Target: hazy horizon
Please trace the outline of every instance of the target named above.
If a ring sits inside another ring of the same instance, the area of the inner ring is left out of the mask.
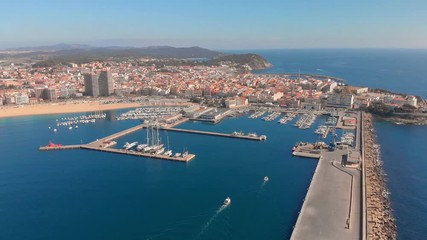
[[[63,42],[99,46],[131,46],[140,47],[157,45],[184,46],[198,46],[211,49],[271,49],[294,48],[427,48],[427,16],[424,11],[427,7],[427,2],[415,0],[407,2],[381,0],[377,1],[340,1],[334,0],[326,2],[314,1],[271,1],[267,4],[256,1],[234,1],[216,0],[198,1],[194,0],[180,1],[128,1],[124,3],[116,0],[102,1],[98,0],[52,1],[17,0],[4,2],[2,6],[4,11],[0,17],[0,30],[2,34],[0,41],[0,49],[32,46],[51,45]]]

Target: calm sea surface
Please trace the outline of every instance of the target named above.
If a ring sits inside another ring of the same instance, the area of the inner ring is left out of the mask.
[[[265,134],[269,137],[265,143],[172,132],[161,132],[162,140],[169,139],[171,149],[175,151],[187,149],[198,157],[188,164],[81,150],[38,152],[38,147],[52,141],[65,144],[72,144],[90,141],[138,124],[134,121],[115,121],[115,116],[119,111],[109,111],[107,119],[72,130],[60,126],[56,134],[47,128],[55,124],[55,119],[68,115],[57,115],[0,119],[0,239],[285,239],[290,236],[317,161],[290,157],[290,147],[297,141],[315,141],[314,128],[325,120],[320,118],[310,130],[299,130],[289,125],[280,125],[275,122],[265,122],[260,119],[253,120],[246,117],[228,119],[217,125],[198,123],[186,123],[179,127],[224,132],[241,131]],[[345,78],[350,84],[385,88],[420,95],[426,98],[427,92],[426,72],[427,52],[422,50],[276,50],[272,51],[252,51],[262,55],[274,64],[274,68],[263,72],[285,73],[294,72],[322,74]],[[379,136],[385,168],[388,176],[392,202],[398,222],[399,239],[427,239],[427,159],[423,151],[427,138],[427,128],[416,126],[400,126],[378,121],[375,126]],[[145,141],[145,132],[141,131],[118,139],[118,148],[126,141]],[[233,201],[229,207],[221,209],[222,202],[229,195]],[[263,178],[267,174],[271,180],[263,186]]]
[[[47,128],[54,125],[57,118],[70,115],[43,116],[0,119],[0,239],[282,239],[290,236],[316,164],[315,160],[291,157],[291,148],[297,140],[315,141],[314,128],[325,119],[321,118],[310,130],[300,130],[289,125],[283,125],[258,119],[254,120],[244,117],[228,119],[217,125],[198,123],[185,123],[181,127],[191,129],[199,129],[229,133],[233,131],[255,132],[268,135],[268,141],[262,142],[232,139],[173,132],[160,132],[165,144],[169,138],[171,150],[178,151],[188,149],[198,157],[188,164],[81,150],[39,152],[38,147],[47,144],[49,140],[65,144],[70,144],[90,141],[137,124],[136,121],[114,121],[115,111],[110,111],[107,119],[71,130],[66,127],[59,127],[56,133]],[[117,140],[119,148],[127,141],[145,141],[145,131],[140,131]],[[231,196],[232,202],[229,207],[219,210],[226,196]],[[263,185],[263,176],[269,176],[270,181]]]

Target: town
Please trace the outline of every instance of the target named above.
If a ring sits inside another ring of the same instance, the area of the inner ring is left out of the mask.
[[[110,103],[128,101],[143,96],[155,96],[165,98],[173,98],[186,99],[211,107],[239,108],[248,105],[266,107],[318,110],[329,108],[367,109],[380,115],[395,114],[400,117],[406,114],[423,116],[426,109],[425,103],[420,97],[397,94],[382,90],[365,87],[348,86],[342,80],[333,77],[298,74],[267,75],[251,73],[226,62],[218,65],[166,65],[160,60],[147,57],[120,61],[97,61],[79,64],[74,63],[60,64],[49,67],[43,67],[28,63],[21,62],[16,64],[10,61],[0,62],[0,104],[4,108],[45,103],[66,102],[99,101]]]

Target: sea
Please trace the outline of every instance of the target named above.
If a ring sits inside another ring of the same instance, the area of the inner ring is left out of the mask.
[[[81,124],[78,129],[70,130],[66,127],[56,127],[56,120],[65,117],[76,116],[82,114],[62,114],[6,118],[0,119],[0,239],[289,239],[317,163],[315,159],[291,157],[291,148],[297,141],[318,141],[313,129],[325,121],[325,117],[320,117],[309,130],[301,130],[292,126],[293,122],[283,125],[258,119],[249,119],[247,115],[227,119],[216,125],[197,122],[187,122],[178,127],[229,133],[234,131],[253,132],[267,135],[267,141],[261,142],[175,132],[160,131],[162,142],[169,142],[169,148],[175,152],[190,151],[198,156],[190,163],[183,163],[83,150],[71,150],[40,152],[37,148],[51,141],[64,144],[86,143],[138,124],[138,121],[117,121],[116,116],[125,110],[106,111],[107,118],[91,124]],[[293,50],[253,50],[272,62],[274,67],[258,73],[306,73],[328,75],[344,78],[349,84],[384,88],[423,96],[427,95],[426,73],[423,67],[427,65],[427,50],[347,50],[343,49]],[[378,135],[394,213],[397,220],[399,239],[427,239],[427,228],[427,160],[423,151],[427,134],[427,127],[398,125],[376,120],[375,128]],[[146,132],[142,130],[116,140],[118,149],[127,141],[145,142]],[[231,197],[231,204],[225,207],[223,203],[226,197]],[[268,183],[263,180],[264,176],[270,177]]]

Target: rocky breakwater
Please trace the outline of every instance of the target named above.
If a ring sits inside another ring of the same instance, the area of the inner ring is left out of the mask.
[[[385,175],[383,171],[382,164],[380,157],[380,147],[377,143],[376,136],[373,128],[372,119],[372,115],[366,113],[364,119],[363,125],[364,123],[365,152],[364,161],[365,165],[366,179],[367,209],[368,239],[396,239],[396,223],[392,212],[391,205],[385,179]]]

